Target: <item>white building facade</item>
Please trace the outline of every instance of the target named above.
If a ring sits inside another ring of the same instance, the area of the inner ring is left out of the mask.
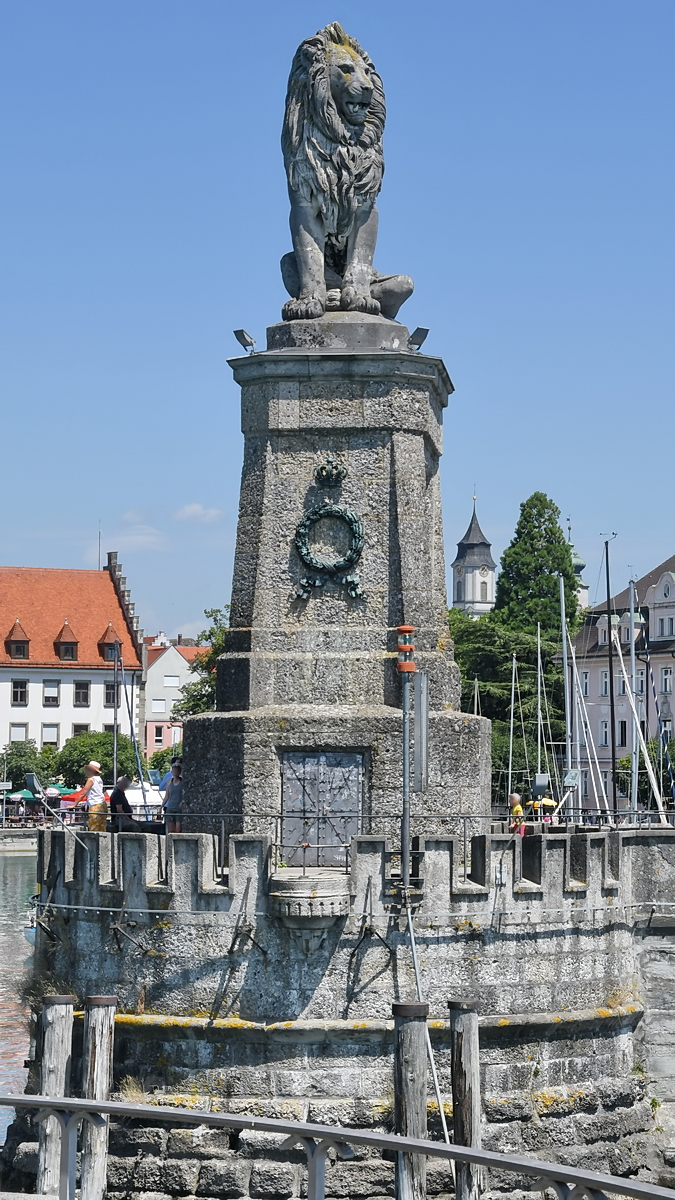
[[[109,554],[107,567],[100,571],[0,567],[0,630],[5,636],[0,648],[0,745],[33,739],[39,748],[49,745],[59,750],[69,738],[87,732],[113,732],[115,721],[115,644],[119,642],[131,714],[137,728],[143,706],[141,655],[141,634],[116,554]],[[131,728],[123,686],[117,685],[117,724],[120,731],[130,736]]]
[[[633,629],[630,624],[630,599],[628,588],[611,600],[612,625],[618,632],[625,669],[630,683],[631,639],[635,644],[636,671],[634,687],[636,706],[642,732],[647,741],[660,735],[673,736],[673,679],[675,664],[675,560],[674,556],[636,582],[636,613]],[[579,686],[598,760],[596,768],[593,751],[579,721],[579,761],[582,772],[581,789],[582,800],[592,802],[603,784],[608,797],[611,791],[611,718],[607,606],[596,606],[574,640]],[[614,642],[613,666],[616,754],[617,760],[630,754],[632,745],[632,712]]]
[[[196,678],[190,668],[196,656],[207,648],[174,643],[162,644],[166,640],[160,634],[153,644],[144,647],[147,660],[145,675],[146,716],[145,731],[146,753],[148,757],[157,750],[165,749],[182,741],[183,731],[182,721],[173,717],[173,706],[180,697],[182,687]]]

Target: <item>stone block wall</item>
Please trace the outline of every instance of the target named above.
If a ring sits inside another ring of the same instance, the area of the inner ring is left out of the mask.
[[[46,907],[37,948],[40,970],[83,997],[87,991],[116,992],[121,1003],[116,1026],[115,1087],[129,1076],[159,1103],[207,1104],[215,1111],[245,1111],[386,1129],[392,1113],[392,1001],[415,995],[407,931],[390,884],[395,860],[382,837],[354,839],[349,876],[326,873],[343,888],[346,906],[330,925],[312,932],[287,924],[275,897],[280,885],[266,838],[233,837],[226,865],[219,864],[217,840],[203,834],[176,835],[163,841],[138,835],[84,835],[89,856],[58,833],[44,834],[40,856],[40,888]],[[474,838],[466,865],[462,837],[430,838],[419,847],[419,897],[415,921],[423,990],[431,1005],[431,1028],[443,1094],[450,1097],[447,999],[470,996],[480,1000],[482,1089],[485,1145],[675,1183],[675,1056],[672,1051],[671,998],[675,972],[675,926],[671,917],[675,833],[666,829],[607,831],[558,828],[516,839],[500,831]],[[208,1196],[212,1185],[199,1153],[172,1152],[188,1135],[153,1134],[160,1142],[150,1147],[128,1133],[133,1151],[114,1150],[120,1182],[112,1191]],[[222,1144],[232,1184],[262,1198],[267,1167],[253,1168],[247,1142]],[[374,1165],[359,1176],[367,1195],[387,1195],[387,1168]],[[285,1187],[302,1189],[301,1163],[283,1158]],[[17,1129],[19,1150],[16,1171],[31,1161],[25,1133]],[[167,1163],[165,1184],[153,1183],[163,1166],[141,1166],[147,1156]],[[347,1187],[348,1164],[335,1164],[334,1187]],[[255,1161],[281,1163],[277,1153],[260,1148]],[[78,1050],[75,1042],[73,1090],[78,1088]],[[309,881],[320,892],[322,873],[309,872]],[[496,1180],[493,1187],[514,1190],[514,1181]],[[173,1160],[193,1163],[185,1177]],[[430,1101],[431,1128],[438,1128],[438,1115]],[[438,1195],[447,1190],[439,1167]]]

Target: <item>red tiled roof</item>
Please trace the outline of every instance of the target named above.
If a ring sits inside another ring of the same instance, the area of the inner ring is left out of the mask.
[[[636,581],[636,603],[639,607],[645,603],[646,594],[649,587],[658,582],[662,574],[669,572],[675,572],[675,554],[640,579]],[[616,612],[629,609],[629,587],[611,598],[610,603],[611,609]],[[606,612],[606,601],[595,606],[591,612],[601,613]]]
[[[102,635],[98,640],[98,645],[113,644],[121,640],[113,626],[112,620],[110,621],[107,626]]]
[[[148,666],[152,665],[165,651],[168,647],[160,646],[148,646],[147,656]]]
[[[175,647],[188,663],[192,663],[201,654],[206,654],[211,647],[205,646],[192,646],[178,645]]]
[[[6,640],[9,641],[13,641],[22,642],[29,641],[28,635],[26,634],[19,621],[18,616],[8,633]]]
[[[63,643],[69,644],[76,643],[79,641],[68,620],[66,619],[58,635],[55,639],[56,644]]]
[[[55,645],[66,621],[72,621],[78,632],[78,651],[77,668],[105,667],[99,646],[111,623],[118,632],[124,666],[138,668],[140,664],[128,627],[109,572],[105,570],[0,567],[0,630],[6,629],[8,639],[17,618],[30,644],[29,659],[24,661],[26,666],[62,666]],[[0,663],[16,665],[16,660],[10,659],[4,640],[0,645]]]

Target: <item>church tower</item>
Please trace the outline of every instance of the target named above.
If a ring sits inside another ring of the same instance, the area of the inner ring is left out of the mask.
[[[466,533],[458,544],[457,556],[453,563],[453,607],[459,608],[473,617],[477,617],[492,610],[495,603],[495,575],[496,565],[491,554],[491,545],[481,530],[476,514],[475,497],[471,521]]]

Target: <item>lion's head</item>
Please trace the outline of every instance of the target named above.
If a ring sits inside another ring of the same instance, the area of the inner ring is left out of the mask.
[[[354,39],[348,36],[338,23],[332,23],[301,44],[294,57],[288,84],[282,142],[285,165],[291,192],[307,204],[319,203],[327,236],[337,248],[343,247],[351,230],[357,207],[374,201],[380,189],[384,169],[382,138],[385,121],[385,104],[382,82],[369,58]]]

